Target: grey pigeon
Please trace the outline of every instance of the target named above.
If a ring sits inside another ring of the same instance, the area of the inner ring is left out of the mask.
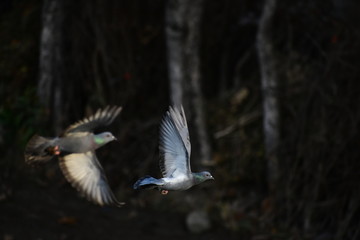
[[[192,172],[190,166],[190,159],[191,147],[188,128],[183,107],[177,108],[173,108],[170,106],[163,119],[160,128],[159,146],[160,160],[160,167],[163,177],[164,178],[157,179],[150,176],[146,176],[138,180],[133,187],[135,189],[160,189],[162,194],[167,194],[169,190],[186,190],[197,184],[199,184],[207,180],[214,179],[210,173],[206,171],[195,173]]]
[[[107,107],[103,110],[99,109],[94,115],[77,122],[66,129],[64,133],[59,137],[51,138],[47,138],[36,135],[31,138],[28,143],[25,150],[25,159],[26,163],[33,165],[51,160],[54,156],[58,156],[61,170],[66,178],[78,191],[86,196],[88,200],[100,205],[112,205],[119,206],[123,204],[118,201],[109,187],[108,182],[103,169],[96,156],[95,150],[108,143],[116,139],[111,132],[105,132],[98,134],[94,134],[93,130],[99,127],[111,124],[121,111],[121,107],[114,106],[114,107]]]

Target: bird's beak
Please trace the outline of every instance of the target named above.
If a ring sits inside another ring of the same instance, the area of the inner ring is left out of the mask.
[[[114,142],[115,141],[117,141],[119,140],[115,137],[113,137]]]
[[[215,180],[215,179],[212,175],[210,178],[211,180]]]

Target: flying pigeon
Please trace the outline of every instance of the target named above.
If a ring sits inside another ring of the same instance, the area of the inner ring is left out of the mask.
[[[187,123],[183,107],[181,105],[180,110],[174,107],[174,108],[170,106],[161,123],[160,130],[159,145],[160,163],[160,167],[163,177],[163,178],[158,179],[148,176],[141,178],[134,184],[133,189],[160,189],[162,194],[167,194],[169,190],[186,190],[207,180],[215,180],[210,173],[206,171],[195,173],[191,172],[190,163],[190,159],[191,147]]]
[[[104,109],[98,109],[94,115],[79,121],[68,127],[60,137],[48,138],[36,135],[30,139],[25,149],[25,162],[31,165],[49,161],[55,156],[59,156],[59,165],[65,177],[80,193],[85,195],[89,201],[101,205],[110,205],[121,206],[123,203],[118,202],[110,188],[103,169],[96,156],[95,150],[116,139],[111,132],[105,132],[98,134],[94,134],[93,130],[99,127],[111,124],[123,108],[115,106],[110,108],[109,106]]]

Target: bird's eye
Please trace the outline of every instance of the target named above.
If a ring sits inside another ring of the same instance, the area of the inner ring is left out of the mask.
[[[107,134],[106,137],[110,137],[110,134]]]

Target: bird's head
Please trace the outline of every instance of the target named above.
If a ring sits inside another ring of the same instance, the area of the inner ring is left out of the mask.
[[[211,172],[205,171],[197,173],[193,173],[196,183],[200,183],[208,180],[214,180],[214,177],[209,173]]]
[[[117,140],[113,135],[112,133],[108,132],[104,132],[99,134],[94,135],[94,140],[97,145],[101,146],[107,144],[107,143],[112,141]]]

